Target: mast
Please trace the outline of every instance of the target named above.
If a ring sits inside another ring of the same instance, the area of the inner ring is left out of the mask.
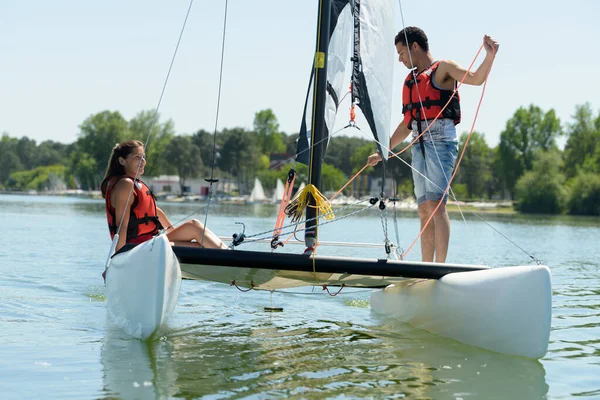
[[[310,183],[320,190],[322,165],[324,154],[323,150],[324,146],[324,138],[326,126],[325,121],[325,110],[327,91],[327,57],[330,35],[331,5],[331,0],[320,0],[317,28],[317,40],[314,69],[315,76],[314,83],[313,96],[312,135],[312,144],[310,152],[309,173],[309,179]],[[306,212],[306,217],[308,221],[306,225],[305,236],[305,246],[315,248],[317,241],[317,223],[318,209],[315,207],[316,201],[311,195]]]

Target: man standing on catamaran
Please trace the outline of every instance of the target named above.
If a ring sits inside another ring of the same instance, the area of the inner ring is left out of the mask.
[[[390,150],[392,150],[412,132],[415,143],[412,149],[412,162],[414,189],[417,201],[422,233],[421,238],[422,261],[446,262],[450,232],[450,223],[445,204],[448,196],[447,187],[456,163],[458,152],[458,142],[456,126],[461,120],[460,100],[458,92],[454,92],[458,82],[473,85],[481,85],[484,81],[499,47],[498,42],[486,35],[483,39],[483,45],[486,51],[486,57],[476,71],[471,72],[451,60],[435,61],[429,50],[428,38],[422,29],[415,27],[407,27],[396,34],[395,41],[399,61],[411,70],[403,84],[403,118],[390,139]],[[374,167],[382,158],[378,152],[368,156],[368,164]],[[431,223],[427,224],[432,214],[440,202],[442,202],[433,216]]]

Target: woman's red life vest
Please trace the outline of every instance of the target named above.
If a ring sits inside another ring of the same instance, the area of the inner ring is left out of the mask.
[[[404,121],[408,128],[412,130],[412,120],[419,122],[427,120],[429,124],[437,116],[440,111],[446,104],[450,100],[449,104],[443,111],[439,118],[453,119],[455,125],[461,121],[460,98],[457,91],[453,96],[453,90],[446,90],[437,88],[433,81],[433,77],[439,65],[439,61],[437,61],[416,76],[416,85],[412,70],[408,75],[404,83],[402,98]],[[419,134],[423,132],[419,128]]]
[[[130,211],[126,240],[127,243],[141,243],[151,238],[158,233],[159,229],[163,228],[158,219],[155,197],[151,190],[145,183],[137,178],[134,183],[134,193],[132,205]],[[121,179],[126,178],[126,176],[112,177],[108,182],[105,196],[106,202],[106,213],[110,234],[112,240],[117,232],[120,221],[116,221],[116,212],[110,201],[111,191],[115,184]]]

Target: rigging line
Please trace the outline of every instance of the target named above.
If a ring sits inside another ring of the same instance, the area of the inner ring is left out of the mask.
[[[221,53],[220,68],[218,89],[217,102],[213,140],[213,148],[211,172],[211,177],[209,181],[209,187],[206,211],[204,222],[204,227],[200,244],[202,246],[204,241],[207,224],[210,203],[212,196],[212,188],[214,181],[214,173],[216,158],[216,138],[220,107],[223,72],[224,56],[226,32],[227,22],[228,0],[225,0],[224,20],[223,25],[222,42]]]
[[[343,131],[351,126],[345,126],[330,134],[326,137],[316,142],[311,144],[308,148],[303,150],[298,153],[291,156],[286,159],[281,161],[281,164],[287,164],[295,159],[299,155],[311,150],[311,148],[329,139]],[[254,179],[251,179],[240,183],[240,186],[247,188]],[[275,165],[265,171],[272,171],[279,167]],[[298,163],[294,162],[294,166]]]
[[[493,65],[494,60],[493,59],[487,72],[482,91],[471,128],[470,132],[467,138],[459,159],[457,163],[453,173],[443,194],[442,198],[445,196],[458,170],[458,168],[462,160],[470,138],[474,130],[475,125],[484,95],[487,84],[487,79]],[[406,251],[405,256],[409,252],[419,239],[422,235],[425,230],[442,203],[441,201],[440,201],[430,216],[417,237]]]
[[[339,220],[344,219],[357,214],[373,207],[370,203],[369,205],[353,212],[336,217],[334,219],[330,220],[320,223],[322,225],[326,225]],[[257,238],[255,237],[266,234],[271,234],[274,230],[269,230],[252,235],[246,236],[246,240],[240,244],[255,242],[271,238],[269,236],[261,237]],[[304,227],[299,229],[296,227],[297,223],[293,223],[295,224],[288,225],[281,228],[283,230],[291,227],[295,227],[295,231],[282,232],[281,235],[291,234],[295,232],[301,232],[307,229]],[[349,205],[339,210],[335,211],[336,213],[368,200],[364,200],[358,202],[354,204]],[[303,222],[311,221],[316,219],[323,218],[330,214],[333,214],[333,212],[325,214],[321,216],[315,217]],[[256,238],[256,239],[247,240],[248,238]]]
[[[424,178],[435,185],[440,189],[442,189],[418,171],[414,170],[408,163],[398,156],[409,148],[423,135],[428,131],[431,125],[437,120],[449,103],[451,99],[447,101],[447,102],[430,124],[427,125],[424,131],[412,140],[409,144],[399,151],[395,153],[385,145],[373,137],[369,137],[369,139],[374,141],[391,154],[388,158],[396,157]],[[467,71],[454,90],[453,95],[460,88],[469,71],[470,71],[480,53],[484,46],[481,46]],[[368,167],[368,164],[364,164],[366,165],[346,183],[342,189],[336,193],[334,195],[331,200],[336,197],[339,193]],[[451,191],[451,197],[456,201],[458,201],[453,191]],[[366,134],[356,126],[353,126],[361,131],[361,133]],[[346,126],[339,131],[345,129],[351,126]]]
[[[155,111],[149,128],[147,137],[144,146],[144,152],[147,148],[158,114],[166,89],[174,63],[181,41],[194,0],[190,0],[190,2],[186,14],[177,42],[163,85]],[[134,190],[135,182],[138,178],[140,169],[143,162],[143,158],[140,158],[132,187],[127,198],[125,205],[126,208],[128,205]],[[125,212],[124,212],[119,223],[117,234],[119,234],[124,220]],[[110,253],[113,250],[111,246]],[[106,267],[108,267],[109,261]]]
[[[452,97],[446,103],[443,108],[439,111],[435,118],[428,124],[423,132],[417,136],[413,138],[413,139],[409,144],[399,151],[392,155],[397,155],[402,153],[412,146],[420,137],[426,133],[428,133],[429,129],[434,122],[440,117],[444,109],[447,108]],[[453,95],[458,91],[462,85],[468,73],[469,73],[483,48],[483,44],[479,49],[470,65],[460,81],[454,90]]]
[[[443,188],[438,185],[434,182],[432,181],[426,176],[419,171],[417,170],[410,164],[399,156],[399,153],[395,153],[397,154],[392,154],[389,158],[395,157],[403,163],[430,183],[438,188],[438,189],[443,190]],[[392,152],[391,150],[384,145],[379,141],[375,139],[372,139],[386,150],[390,152]],[[368,164],[366,164],[361,171],[368,167]],[[364,134],[368,136],[368,134],[363,132],[363,134]],[[357,174],[352,179],[356,178]]]
[[[534,260],[534,261],[539,262],[539,260],[533,256],[514,242],[491,225],[481,216],[475,212],[472,208],[465,204],[464,203],[462,207],[468,211],[494,230],[509,242],[514,245],[524,253]],[[442,188],[417,171],[407,162],[396,154],[392,154],[389,158],[394,157],[398,159],[406,165],[413,170],[418,173],[439,189],[442,190]]]
[[[440,168],[442,165],[433,136],[429,130],[430,126],[438,119],[444,110],[449,104],[473,66],[480,53],[484,46],[482,44],[476,55],[468,69],[461,80],[459,85],[456,85],[452,95],[444,106],[436,116],[433,121],[429,124],[425,114],[422,99],[418,85],[416,85],[417,77],[411,54],[409,47],[408,54],[412,69],[413,79],[415,83],[417,93],[419,100],[421,112],[424,116],[427,127],[424,132],[418,132],[418,135],[409,146],[411,146],[427,132],[429,133],[429,137],[433,145],[433,146]],[[466,220],[453,190],[450,186],[450,194],[457,206],[464,223],[466,224]],[[401,0],[399,0],[399,4],[404,31],[405,40],[408,46],[410,45],[406,31],[406,28],[402,8]],[[448,183],[448,177],[443,168],[441,168],[445,179]],[[443,196],[439,203],[443,202]]]
[[[541,261],[520,246],[505,235],[488,222],[482,217],[473,211],[469,207],[465,205],[464,207],[468,210],[485,224],[505,239],[516,247],[533,260],[538,264],[541,264]]]
[[[178,220],[171,225],[175,226],[191,217],[195,215],[200,211],[208,208],[209,204],[201,206],[190,213],[184,217]],[[349,127],[347,126],[342,128],[341,128],[334,132],[328,137],[332,137],[338,134]],[[284,164],[287,164],[288,161],[290,161],[296,157],[296,154],[283,161]],[[327,140],[327,138],[323,138],[323,139],[311,145],[311,146],[315,146],[323,141]],[[274,170],[278,166],[273,166],[266,170],[269,171]],[[306,151],[310,151],[310,147],[298,153],[299,155]],[[248,185],[251,181],[241,182],[241,185]]]
[[[417,77],[415,71],[414,62],[413,64],[411,53],[409,48],[408,53],[413,75],[413,79],[417,90],[416,90],[419,100],[421,112],[425,118],[425,122],[427,126],[424,132],[418,132],[418,136],[404,149],[402,151],[411,146],[427,132],[429,132],[429,137],[432,142],[436,157],[440,166],[442,165],[437,148],[435,145],[434,139],[429,130],[430,126],[439,118],[443,111],[449,104],[473,66],[480,53],[484,46],[482,45],[479,49],[471,64],[458,85],[455,85],[455,89],[445,105],[436,116],[432,122],[428,123],[427,117],[425,115],[422,99],[418,85],[416,85],[416,81]],[[454,190],[450,186],[450,194],[456,205],[463,221],[467,225],[466,219],[457,199]],[[405,40],[408,47],[410,45],[406,31],[406,27],[402,7],[402,1],[399,0],[399,5],[404,32]],[[447,183],[448,181],[448,177],[445,170],[441,168]],[[436,210],[443,201],[443,196],[436,209]]]

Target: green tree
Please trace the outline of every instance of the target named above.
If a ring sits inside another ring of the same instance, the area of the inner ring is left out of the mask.
[[[516,186],[517,200],[517,209],[522,212],[527,213],[535,213],[556,214],[564,211],[568,200],[568,191],[565,184],[565,176],[559,171],[562,167],[562,161],[560,153],[556,150],[546,151],[539,151],[537,154],[531,170],[525,173],[518,181]]]
[[[568,125],[567,130],[568,139],[564,148],[565,170],[567,177],[573,177],[578,174],[578,169],[582,169],[583,171],[600,173],[600,113],[594,121],[592,109],[589,103],[576,106],[575,114],[573,116],[574,121]]]
[[[283,134],[283,140],[286,147],[285,153],[291,156],[295,155],[297,146],[298,133],[295,134],[287,135]]]
[[[530,104],[529,108],[520,107],[515,113],[512,118],[507,121],[505,129],[501,132],[500,147],[500,153],[501,167],[507,188],[513,196],[516,182],[525,172],[531,170],[535,155],[538,150],[548,150],[556,147],[556,139],[562,132],[559,120],[552,109],[544,113],[539,107]]]
[[[366,143],[356,148],[349,158],[351,169],[350,173],[346,173],[346,176],[353,175],[363,168],[366,163],[368,156],[372,154],[375,150],[375,143]],[[373,172],[374,168],[372,167],[368,167],[361,173],[367,175]],[[344,170],[341,171],[345,172]]]
[[[348,179],[344,172],[337,168],[329,164],[324,163],[322,167],[321,182],[321,186],[320,190],[323,194],[326,191],[337,191],[346,183]],[[348,187],[347,192],[351,190]]]
[[[140,112],[128,122],[129,138],[141,141],[142,143],[146,143],[149,134],[148,146],[145,151],[147,162],[145,173],[148,176],[157,176],[163,173],[169,174],[175,172],[175,168],[170,163],[164,156],[166,148],[175,135],[174,122],[170,119],[161,124],[159,114],[155,115],[155,111],[149,110]]]
[[[81,151],[87,153],[95,163],[97,179],[94,179],[95,182],[100,183],[105,171],[112,150],[115,145],[129,138],[128,122],[123,118],[119,112],[103,111],[87,118],[80,126],[80,132],[76,141],[77,151]]]
[[[286,150],[286,146],[284,142],[284,135],[279,132],[279,124],[276,117],[270,108],[255,113],[254,124],[253,122],[254,129],[257,139],[257,143],[261,152],[267,155],[270,155],[274,153],[284,153]]]
[[[16,151],[19,158],[25,170],[34,169],[38,164],[37,149],[37,145],[35,140],[23,137],[18,140],[16,147]]]
[[[8,185],[11,190],[35,190],[39,191],[61,189],[67,185],[69,179],[67,169],[64,165],[54,165],[52,166],[42,166],[32,169],[13,173],[8,180]]]
[[[66,165],[68,162],[68,158],[70,151],[71,146],[62,144],[62,143],[47,140],[43,142],[38,145],[37,150],[37,156],[38,164],[41,166],[57,165],[58,164]]]
[[[367,156],[376,150],[373,142],[360,138],[341,136],[330,137],[330,142],[327,147],[327,151],[324,158],[324,162],[329,164],[341,170],[348,176],[353,174],[365,165],[367,158],[365,157],[361,161],[360,157],[364,155],[365,148],[368,148],[372,150]],[[360,156],[354,157],[360,147],[362,152]],[[369,168],[369,172],[373,172],[373,168]]]
[[[23,170],[23,165],[17,153],[17,145],[19,141],[15,138],[11,138],[7,133],[4,133],[0,139],[0,185],[4,185],[11,173]]]
[[[591,215],[600,215],[600,176],[595,173],[580,170],[577,176],[569,182],[572,188],[568,206],[568,211],[570,214]]]
[[[98,173],[99,167],[95,159],[89,154],[87,152],[76,150],[70,155],[70,165],[71,173],[79,183],[82,190],[92,190],[99,187],[103,179],[104,175]]]
[[[192,142],[199,148],[201,155],[202,160],[203,160],[206,167],[210,169],[213,165],[213,159],[216,167],[218,166],[219,148],[220,148],[219,143],[215,143],[214,135],[202,129],[199,130],[191,136]],[[217,139],[221,139],[221,135],[217,133]]]
[[[457,183],[464,183],[466,186],[467,196],[472,199],[479,198],[488,197],[488,189],[491,183],[492,177],[493,152],[488,146],[483,135],[477,132],[473,132],[463,156],[456,178]],[[462,152],[469,134],[463,133],[460,138],[459,147],[459,156]]]
[[[221,170],[229,172],[231,175],[237,178],[240,195],[250,191],[253,180],[256,173],[260,166],[260,152],[254,134],[241,128],[234,128],[232,129],[225,129],[221,134],[223,143],[220,150],[219,166]]]
[[[182,196],[185,191],[185,183],[188,178],[196,177],[201,172],[203,167],[200,152],[197,146],[193,144],[190,136],[175,136],[169,143],[165,150],[165,156],[176,169],[180,180],[180,192]]]

